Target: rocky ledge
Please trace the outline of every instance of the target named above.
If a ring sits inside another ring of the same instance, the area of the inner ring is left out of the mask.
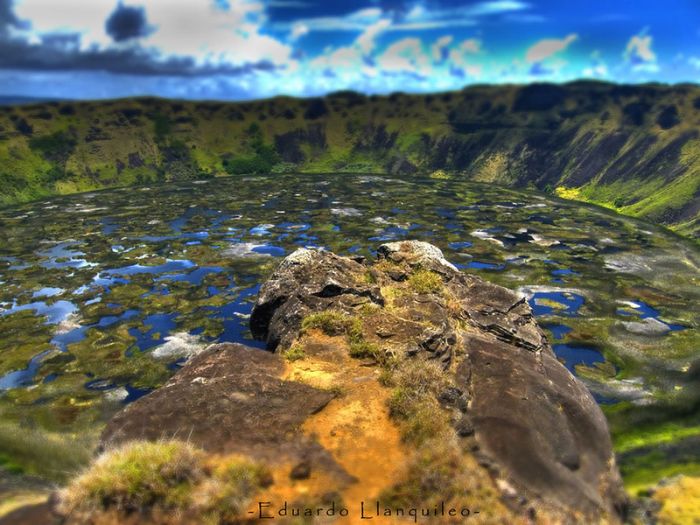
[[[480,523],[621,523],[627,502],[613,456],[606,420],[588,390],[557,359],[523,296],[455,269],[432,244],[410,241],[379,246],[376,261],[338,256],[330,252],[301,249],[286,258],[263,286],[249,322],[254,335],[267,343],[269,352],[233,344],[216,344],[189,361],[166,385],[125,408],[106,427],[102,441],[106,451],[133,441],[183,440],[212,458],[239,457],[265,469],[267,479],[250,490],[237,508],[241,516],[215,517],[220,522],[259,518],[260,502],[271,502],[261,510],[278,518],[279,507],[323,510],[318,522],[360,523],[363,512],[377,523],[393,523],[414,508],[420,522],[461,523],[466,515]],[[162,519],[146,504],[131,507],[103,495],[97,504],[74,498],[69,487],[60,496],[58,507],[70,523],[104,512],[138,513],[140,523]],[[194,519],[191,514],[168,514],[171,523]],[[330,509],[348,509],[348,516],[328,517]],[[73,484],[85,488],[87,473]]]

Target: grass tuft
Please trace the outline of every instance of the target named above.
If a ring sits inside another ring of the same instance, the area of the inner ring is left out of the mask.
[[[372,358],[379,360],[382,353],[378,345],[363,340],[361,341],[350,341],[350,356],[356,358]]]
[[[351,329],[353,319],[349,316],[341,312],[333,311],[329,310],[310,314],[303,319],[301,327],[303,333],[313,329],[321,330],[325,334],[331,336],[336,336],[345,334]]]
[[[406,442],[419,446],[438,435],[443,434],[450,427],[446,416],[441,409],[437,400],[437,395],[449,385],[447,377],[438,364],[432,361],[420,361],[414,360],[403,364],[391,373],[391,377],[382,377],[383,382],[394,387],[388,402],[390,415],[400,421],[402,436]]]
[[[235,456],[225,457],[212,457],[191,445],[180,441],[153,442],[135,441],[104,453],[81,475],[60,492],[59,511],[64,515],[92,517],[101,513],[116,515],[138,513],[145,516],[175,513],[191,516],[193,522],[227,522],[244,512],[253,495],[265,484],[269,482],[269,475],[265,469],[249,461]]]
[[[440,406],[437,396],[453,383],[437,362],[415,359],[404,362],[392,369],[384,368],[380,382],[393,389],[388,404],[390,415],[397,420],[402,438],[414,448],[415,452],[407,461],[406,475],[401,481],[383,492],[380,498],[391,506],[402,507],[422,506],[431,507],[443,504],[450,507],[479,508],[480,517],[502,519],[509,514],[500,501],[501,497],[488,472],[479,466],[471,455],[465,454],[451,426],[449,413]],[[463,523],[464,517],[445,519],[445,523]]]
[[[203,454],[192,446],[175,441],[154,443],[148,442],[132,442],[123,447],[108,452],[99,457],[89,469],[66,489],[62,502],[66,509],[112,507],[132,511],[158,506],[167,509],[182,507],[187,501],[188,493],[192,485],[204,478],[203,464],[204,458]]]
[[[325,334],[331,336],[336,336],[345,335],[349,346],[349,353],[351,357],[358,358],[372,358],[381,362],[383,358],[383,353],[377,344],[367,341],[364,336],[362,322],[360,318],[350,316],[341,312],[333,311],[326,311],[311,314],[305,317],[302,322],[302,333],[306,333],[310,330],[315,329],[321,330]]]
[[[0,467],[13,473],[31,475],[58,482],[63,481],[89,463],[96,435],[79,435],[55,433],[35,428],[25,427],[6,421],[0,427]]]
[[[376,284],[377,282],[375,275],[369,270],[368,270],[364,272],[362,279],[365,284],[370,284],[368,285]]]
[[[421,294],[438,293],[443,290],[444,287],[442,279],[440,275],[434,272],[427,270],[421,269],[414,272],[409,278],[407,282],[410,288],[415,292]]]

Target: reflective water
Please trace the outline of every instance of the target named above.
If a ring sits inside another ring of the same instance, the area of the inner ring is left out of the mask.
[[[369,176],[274,175],[74,195],[0,211],[0,405],[2,417],[33,419],[46,427],[65,429],[103,419],[113,405],[131,401],[163,383],[187,358],[213,341],[233,341],[262,346],[251,339],[246,324],[260,284],[282,258],[300,246],[321,247],[340,253],[371,256],[382,241],[420,239],[436,244],[457,267],[527,294],[534,311],[551,334],[554,349],[570,369],[581,376],[593,391],[605,391],[608,403],[624,400],[624,392],[610,394],[616,380],[633,378],[650,397],[678,395],[686,386],[684,374],[700,354],[697,305],[700,295],[697,248],[662,230],[585,205],[486,185],[433,180],[401,180]]]

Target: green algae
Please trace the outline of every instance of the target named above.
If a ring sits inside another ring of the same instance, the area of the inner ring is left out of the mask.
[[[31,358],[41,353],[52,349],[53,347],[48,340],[52,330],[47,326],[30,311],[23,311],[10,316],[0,317],[0,333],[2,333],[2,357],[0,361],[0,376],[12,371],[23,369]]]

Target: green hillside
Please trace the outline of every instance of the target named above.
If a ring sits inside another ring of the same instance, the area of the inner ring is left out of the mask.
[[[700,87],[693,85],[618,85],[594,82],[577,82],[564,85],[536,84],[525,86],[473,86],[458,92],[423,95],[364,96],[350,91],[312,99],[277,98],[243,103],[177,101],[146,98],[91,102],[59,102],[0,107],[0,204],[10,204],[48,196],[114,186],[261,172],[381,172],[406,176],[410,174],[465,178],[517,187],[533,187],[567,197],[600,204],[668,226],[684,235],[700,237]]]

